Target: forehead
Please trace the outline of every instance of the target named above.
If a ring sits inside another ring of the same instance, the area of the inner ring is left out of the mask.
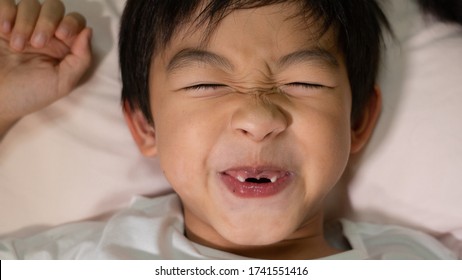
[[[167,59],[185,49],[235,48],[245,52],[245,47],[249,48],[248,42],[252,42],[257,45],[265,45],[268,51],[293,52],[293,48],[304,49],[328,50],[332,52],[338,52],[336,36],[336,32],[331,27],[327,28],[321,18],[311,16],[309,11],[303,10],[297,2],[283,3],[253,8],[237,9],[228,11],[221,17],[206,18],[201,7],[188,21],[178,26],[172,38],[164,48],[154,53],[154,57]]]

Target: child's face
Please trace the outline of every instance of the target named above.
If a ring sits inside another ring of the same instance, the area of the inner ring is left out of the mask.
[[[318,227],[322,218],[322,202],[344,171],[352,146],[356,145],[350,123],[351,97],[350,87],[343,58],[336,48],[333,32],[328,32],[319,41],[297,17],[290,17],[298,10],[293,6],[276,5],[261,8],[235,11],[223,20],[207,43],[203,44],[203,29],[183,30],[152,63],[150,85],[152,110],[155,123],[155,132],[151,134],[148,129],[139,129],[138,143],[146,155],[158,155],[165,175],[182,200],[188,231],[217,246],[228,247],[233,244],[248,245],[264,245],[299,236]]]

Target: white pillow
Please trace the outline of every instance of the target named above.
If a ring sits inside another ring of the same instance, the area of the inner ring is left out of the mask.
[[[438,237],[462,257],[462,89],[460,85],[462,77],[462,26],[441,23],[430,16],[422,15],[413,1],[393,1],[393,5],[389,10],[389,17],[396,31],[399,44],[390,44],[380,80],[383,96],[383,110],[378,126],[368,147],[363,155],[357,171],[349,183],[349,197],[352,208],[352,217],[359,220],[399,224],[423,230]]]

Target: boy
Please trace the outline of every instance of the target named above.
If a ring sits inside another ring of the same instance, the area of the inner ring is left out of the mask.
[[[380,92],[375,86],[382,26],[386,21],[377,4],[373,1],[193,1],[128,0],[122,21],[120,37],[120,59],[123,82],[122,100],[127,123],[140,150],[145,156],[158,156],[165,175],[182,202],[174,195],[149,200],[141,199],[130,209],[120,212],[106,223],[81,223],[58,228],[21,241],[4,241],[1,258],[227,258],[309,259],[320,258],[452,258],[451,254],[427,235],[395,227],[382,227],[345,221],[331,230],[324,229],[323,201],[343,173],[351,153],[360,151],[371,134],[380,110]],[[47,0],[41,9],[35,1],[24,1],[19,4],[14,30],[3,24],[5,37],[15,51],[23,51],[26,35],[21,39],[18,31],[28,12],[38,18],[35,30],[28,28],[33,51],[52,55],[59,66],[48,74],[58,82],[49,82],[36,78],[36,82],[45,82],[58,97],[68,93],[89,63],[89,32],[78,15],[62,16],[60,3]],[[0,113],[3,131],[24,114],[43,105],[37,104],[22,111],[18,109],[25,101],[6,95],[18,86],[1,80],[0,96],[9,103]],[[56,15],[51,29],[45,32],[39,23],[50,14]],[[67,50],[60,53],[47,45],[43,37]],[[12,1],[0,0],[3,6],[13,7]]]

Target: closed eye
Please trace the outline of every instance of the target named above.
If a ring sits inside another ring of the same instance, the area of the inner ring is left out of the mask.
[[[200,83],[202,84],[197,84],[188,86],[183,88],[182,90],[188,95],[192,97],[199,97],[197,98],[206,97],[217,97],[225,95],[231,92],[232,90],[230,87],[224,84],[206,83]]]
[[[306,88],[313,89],[318,89],[326,87],[326,86],[320,84],[310,83],[298,82],[295,82],[291,83],[285,85],[287,86],[293,86]]]
[[[297,82],[291,82],[293,83],[288,83],[281,86],[280,85],[280,90],[284,93],[291,96],[297,97],[301,97],[312,96],[312,95],[324,92],[325,89],[332,89],[332,87],[327,86],[320,84],[315,83]]]
[[[196,91],[203,90],[214,90],[221,89],[225,87],[226,87],[226,85],[220,84],[196,84],[198,85],[194,85],[183,88],[186,90],[198,90]]]

